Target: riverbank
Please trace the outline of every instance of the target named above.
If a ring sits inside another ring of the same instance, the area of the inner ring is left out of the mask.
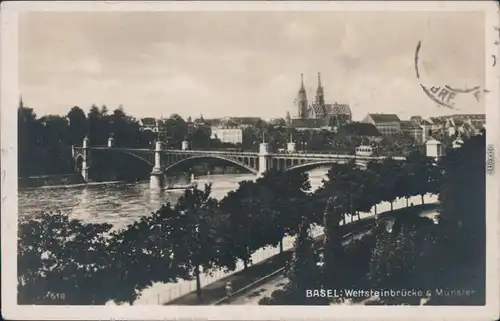
[[[152,304],[154,305],[163,304],[177,299],[197,289],[195,280],[180,280],[175,283],[168,283],[156,282],[150,287],[142,291],[141,295],[134,303],[134,305]],[[221,270],[217,270],[212,273],[202,273],[201,278],[202,287],[205,287],[212,283],[224,278],[231,274],[239,272],[243,270],[243,264],[238,261],[236,270],[228,273]],[[279,247],[267,247],[257,250],[252,256],[252,261],[256,264],[278,254],[279,252]],[[375,212],[379,215],[383,212],[389,212],[391,207],[389,202],[382,202],[377,205],[377,212],[374,207],[370,212],[360,214],[361,219],[375,216]],[[405,199],[396,199],[393,204],[393,210],[407,208]],[[295,238],[288,236],[283,240],[284,249],[291,249]],[[438,196],[427,194],[424,198],[425,204],[435,203],[438,202]],[[420,196],[413,196],[408,200],[408,204],[415,204],[415,206],[422,204]],[[311,231],[313,238],[323,233],[323,229],[319,226],[314,226]],[[319,184],[319,176],[314,179]],[[356,215],[352,221],[357,221]],[[348,219],[348,222],[352,220]]]
[[[44,175],[40,176],[18,177],[18,187],[21,188],[46,187],[49,186],[72,186],[80,184],[85,183],[82,178],[79,174],[60,174],[56,175]]]
[[[196,291],[193,291],[169,302],[163,305],[210,305],[227,303],[228,300],[225,288],[227,282],[231,282],[234,295],[240,295],[259,285],[271,280],[273,276],[278,276],[286,262],[292,257],[293,247],[286,247],[283,252],[261,261],[247,268],[222,278],[202,288],[202,299],[200,302],[196,296]],[[423,204],[380,213],[375,216],[368,216],[342,226],[342,230],[346,238],[351,233],[360,229],[368,227],[377,219],[390,219],[406,213],[418,211],[423,213],[428,212],[435,211],[439,205],[435,203],[430,204]],[[324,233],[318,234],[313,238],[318,241],[324,238]]]

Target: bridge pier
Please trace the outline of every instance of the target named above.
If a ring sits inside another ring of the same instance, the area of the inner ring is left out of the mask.
[[[82,164],[81,175],[85,183],[89,181],[89,173],[90,167],[89,160],[90,162],[89,155],[89,138],[85,137],[83,141],[83,160]]]
[[[259,147],[259,151],[258,158],[259,158],[258,175],[259,177],[269,170],[269,162],[270,158],[269,153],[269,147],[268,143],[260,143]]]
[[[161,168],[161,156],[162,148],[160,140],[155,142],[154,159],[154,166],[150,175],[150,188],[153,189],[159,189],[163,188],[165,179],[163,171]]]

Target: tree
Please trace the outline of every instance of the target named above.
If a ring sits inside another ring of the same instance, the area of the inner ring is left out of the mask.
[[[324,249],[323,280],[324,279],[329,288],[333,289],[342,286],[342,271],[343,269],[342,262],[344,255],[342,244],[342,237],[339,224],[342,213],[342,207],[338,196],[328,198],[327,204],[324,213],[325,240]]]
[[[204,125],[200,125],[195,127],[191,135],[191,140],[192,148],[205,148],[210,147],[211,140],[210,138],[211,134],[211,130],[209,126]]]
[[[300,225],[300,230],[294,244],[294,251],[292,259],[289,264],[290,268],[287,272],[287,276],[289,281],[284,288],[273,291],[270,297],[263,298],[259,301],[259,305],[315,305],[328,304],[328,298],[306,297],[306,290],[317,289],[323,285],[320,264],[320,252],[318,246],[319,244],[314,242],[309,232],[310,226],[310,222],[304,220]]]
[[[258,150],[258,145],[262,140],[262,134],[254,127],[247,127],[242,130],[242,140],[243,148],[247,150]]]
[[[108,137],[107,133],[105,133],[105,127],[102,115],[100,109],[96,105],[92,105],[87,116],[88,122],[88,130],[90,142],[91,145],[102,145],[106,144]]]
[[[355,162],[351,162],[344,164],[336,164],[328,171],[326,180],[323,180],[323,186],[315,192],[324,199],[326,205],[326,200],[331,196],[338,196],[337,200],[339,209],[342,213],[342,220],[345,225],[345,214],[353,212],[353,200],[358,191],[358,182],[354,178],[356,167]]]
[[[188,125],[180,115],[176,114],[172,114],[165,122],[166,131],[170,142],[171,147],[179,148],[181,142],[187,139],[188,129]]]
[[[391,206],[391,212],[393,209],[393,203],[400,193],[397,189],[398,188],[397,183],[399,178],[402,174],[401,165],[394,159],[389,157],[383,160],[383,161],[377,169],[378,171],[378,179],[380,186],[380,190],[381,200],[385,201],[390,202]]]
[[[42,213],[28,218],[22,217],[19,225],[18,246],[18,299],[21,304],[103,304],[114,296],[112,292],[116,285],[116,278],[103,277],[116,269],[113,263],[113,259],[109,254],[109,241],[106,236],[112,226],[108,224],[84,224],[80,221],[70,220],[67,216],[56,213]]]
[[[431,184],[436,184],[432,182],[436,171],[434,162],[431,158],[419,152],[411,152],[403,165],[403,170],[406,180],[404,188],[408,197],[414,195],[421,195],[422,205],[424,202],[424,195],[431,191]]]
[[[474,136],[465,140],[461,148],[448,150],[441,162],[443,174],[439,198],[440,204],[439,226],[441,230],[435,257],[437,261],[434,280],[444,288],[449,287],[472,288],[476,289],[475,294],[469,297],[463,298],[432,297],[428,304],[436,305],[447,304],[465,304],[482,305],[485,301],[485,287],[486,277],[485,273],[486,259],[486,186],[485,178],[486,149],[485,134]]]
[[[179,211],[175,211],[171,205],[168,203],[161,206],[159,210],[148,216],[144,216],[124,229],[113,232],[110,247],[110,255],[113,259],[116,269],[106,277],[119,280],[119,284],[115,285],[113,300],[119,302],[133,302],[141,291],[155,282],[175,282],[179,279],[190,279],[190,274],[183,262],[183,258],[175,255],[182,249],[178,241],[177,229],[180,221],[183,217]]]
[[[67,115],[69,122],[69,136],[70,134],[69,140],[70,144],[74,145],[78,145],[82,144],[82,142],[86,134],[87,130],[87,118],[83,110],[77,106],[73,106]]]
[[[265,228],[261,228],[270,222],[268,209],[262,204],[268,204],[270,196],[263,193],[263,189],[259,188],[255,182],[251,181],[241,181],[237,189],[228,193],[220,202],[221,211],[226,215],[228,223],[227,228],[230,229],[231,241],[226,242],[232,246],[226,250],[235,257],[242,260],[246,270],[251,260],[251,256],[255,251],[268,244],[275,238],[269,236]]]
[[[288,273],[288,278],[290,282],[289,288],[297,293],[302,294],[302,298],[304,298],[304,294],[307,289],[315,289],[320,287],[320,269],[317,264],[320,260],[319,255],[315,250],[314,243],[309,231],[310,229],[310,223],[304,219],[300,226],[300,229],[294,244],[294,252]]]
[[[108,109],[106,105],[102,105],[100,112],[101,116],[104,116],[102,117],[108,116]]]
[[[354,198],[354,210],[358,212],[370,212],[372,207],[377,205],[380,201],[380,196],[378,193],[378,178],[377,174],[369,170],[365,170],[357,169],[357,181],[359,185],[359,188]],[[359,213],[358,218],[359,220]]]
[[[298,172],[298,171],[285,172],[272,169],[256,181],[257,186],[263,189],[262,194],[268,196],[264,199],[269,201],[264,205],[268,210],[272,217],[272,221],[269,226],[263,226],[268,229],[268,235],[273,235],[270,245],[274,245],[279,242],[280,246],[280,252],[283,252],[283,238],[287,235],[294,235],[298,233],[299,227],[304,218],[311,222],[313,218],[308,216],[312,214],[305,209],[307,193],[311,187],[307,173]]]
[[[372,252],[369,271],[366,277],[370,287],[376,288],[393,289],[416,289],[422,291],[422,297],[416,296],[407,296],[403,294],[394,296],[384,296],[380,298],[382,304],[420,304],[420,299],[426,295],[427,286],[432,285],[426,281],[429,271],[429,267],[433,263],[426,259],[429,252],[429,248],[434,245],[435,234],[433,233],[434,225],[430,219],[418,217],[418,213],[411,213],[415,215],[405,216],[397,220],[391,228],[382,223],[379,226],[375,227],[373,232],[376,236],[376,244]]]
[[[178,245],[174,249],[174,254],[176,258],[196,279],[196,291],[198,299],[201,300],[201,282],[200,280],[201,268],[205,271],[213,269],[217,261],[218,251],[215,245],[217,237],[212,221],[217,212],[218,203],[214,198],[210,197],[211,189],[211,185],[205,185],[204,191],[197,188],[186,189],[183,195],[179,198],[174,210],[181,214],[178,219],[175,225],[175,231],[171,231]]]

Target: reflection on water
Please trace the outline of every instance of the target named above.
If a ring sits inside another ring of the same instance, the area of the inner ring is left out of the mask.
[[[110,223],[116,228],[122,228],[141,217],[155,211],[163,204],[168,202],[175,203],[179,196],[183,194],[183,189],[165,190],[150,190],[148,181],[138,183],[119,183],[105,184],[32,188],[21,189],[18,193],[19,203],[19,216],[26,215],[42,211],[59,211],[69,215],[74,219],[79,219],[91,223]],[[237,188],[240,181],[257,179],[254,174],[224,174],[222,175],[211,175],[198,177],[195,181],[201,189],[206,183],[212,183],[212,196],[221,200],[228,192]],[[319,186],[328,169],[321,168],[309,172],[312,188]],[[188,182],[185,177],[173,182],[173,187],[184,187]]]

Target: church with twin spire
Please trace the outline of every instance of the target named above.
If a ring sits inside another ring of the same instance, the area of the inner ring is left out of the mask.
[[[288,119],[290,126],[299,129],[331,129],[342,125],[351,121],[352,117],[351,111],[349,105],[345,104],[340,104],[336,102],[332,104],[325,102],[324,89],[321,80],[321,74],[318,72],[318,85],[314,102],[310,103],[307,98],[307,93],[304,84],[304,78],[301,74],[301,84],[295,102],[297,113],[295,117]]]

